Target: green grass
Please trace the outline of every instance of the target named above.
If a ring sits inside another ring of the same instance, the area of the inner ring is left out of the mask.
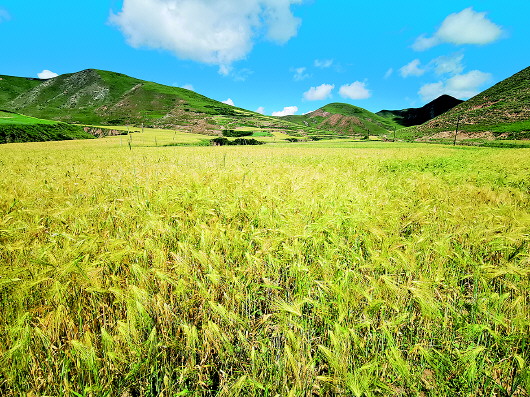
[[[0,394],[8,396],[323,396],[527,396],[530,392],[530,250],[530,150],[374,142],[280,143],[255,147],[213,147],[121,146],[119,136],[94,140],[0,145]],[[132,134],[132,141],[148,134]]]
[[[90,139],[94,137],[87,133],[80,127],[54,121],[39,119],[5,111],[0,111],[0,144],[5,143],[60,140],[79,139]]]
[[[41,124],[54,125],[58,124],[56,121],[46,120],[22,115],[15,113],[0,111],[0,125],[28,125]]]

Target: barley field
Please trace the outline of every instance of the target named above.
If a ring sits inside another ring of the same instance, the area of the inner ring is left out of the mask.
[[[272,143],[257,147],[161,147],[162,138],[131,147],[123,136],[95,140],[0,145],[0,396],[120,396],[528,396],[530,392],[530,149],[503,149],[367,142]]]

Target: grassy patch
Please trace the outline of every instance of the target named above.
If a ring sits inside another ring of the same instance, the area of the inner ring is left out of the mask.
[[[89,139],[94,137],[85,132],[81,127],[53,121],[34,118],[10,112],[0,111],[0,143],[32,142],[75,139]]]
[[[0,125],[31,125],[38,124],[53,125],[58,124],[56,121],[46,120],[22,115],[15,113],[10,112],[0,111]]]

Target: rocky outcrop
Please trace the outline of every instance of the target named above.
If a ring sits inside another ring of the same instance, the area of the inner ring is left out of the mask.
[[[114,129],[110,129],[97,127],[83,127],[84,131],[94,136],[99,138],[109,136],[126,135],[127,131],[118,130]]]

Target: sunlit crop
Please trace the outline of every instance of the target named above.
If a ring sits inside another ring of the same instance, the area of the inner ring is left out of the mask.
[[[528,242],[530,231],[530,149],[458,148],[417,144],[325,142],[298,144],[269,144],[257,147],[176,147],[146,137],[146,145],[128,146],[127,136],[84,141],[0,145],[0,395],[50,396],[323,396],[442,395],[527,396],[530,391],[530,264]]]

